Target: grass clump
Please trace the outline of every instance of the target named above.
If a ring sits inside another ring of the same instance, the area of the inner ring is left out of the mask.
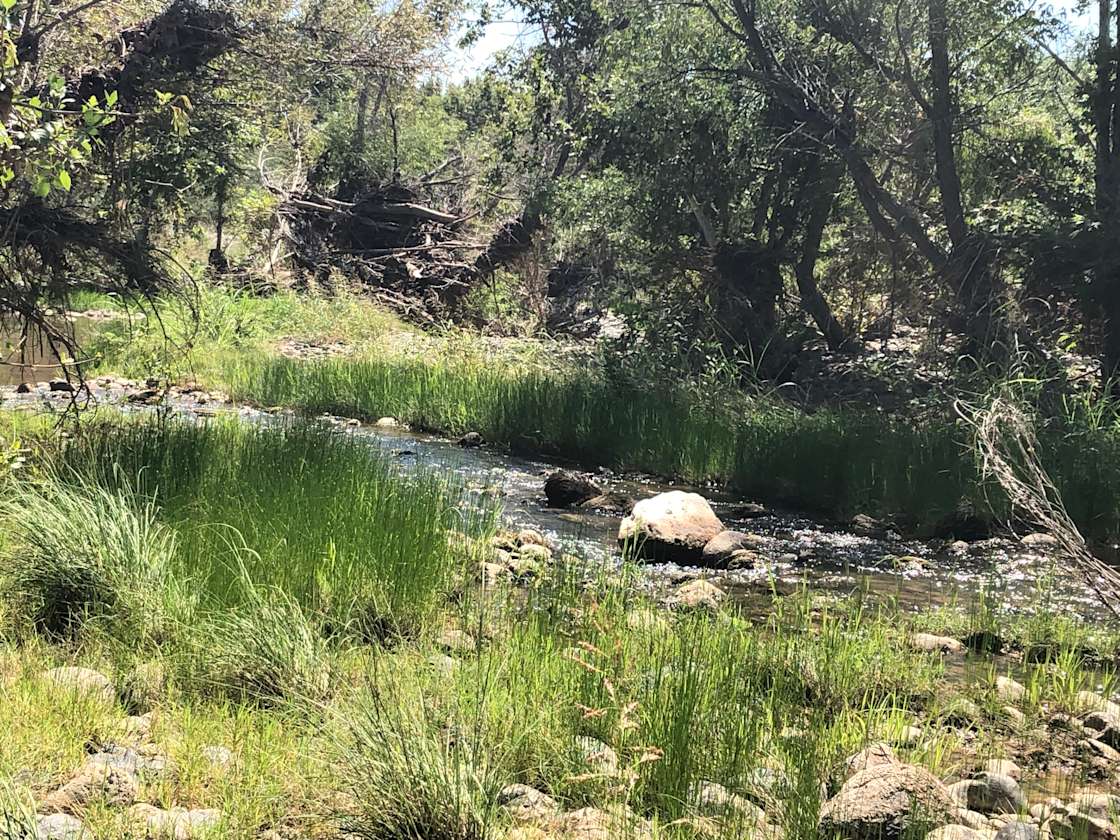
[[[287,701],[314,703],[327,697],[331,688],[332,656],[320,625],[289,594],[278,588],[257,586],[246,578],[242,587],[247,593],[238,608],[212,613],[196,631],[193,639],[194,679],[205,689],[237,699],[267,705]]]
[[[193,578],[209,607],[254,606],[242,582],[246,575],[256,585],[276,587],[339,631],[359,630],[397,636],[413,634],[464,574],[468,559],[447,536],[453,530],[482,535],[493,527],[493,512],[461,506],[462,489],[454,480],[429,472],[406,476],[397,472],[392,455],[362,441],[312,424],[253,426],[235,421],[215,421],[200,425],[183,422],[143,423],[93,430],[66,453],[72,470],[105,486],[120,487],[124,476],[133,476],[141,495],[158,503],[161,518],[177,532],[178,574]]]
[[[88,482],[68,483],[55,474],[39,480],[14,484],[0,506],[0,515],[9,523],[11,548],[0,556],[0,587],[13,615],[52,639],[74,639],[93,627],[144,646],[159,640],[176,614],[171,595],[178,589],[171,579],[177,545],[174,531],[158,519],[155,505],[140,499],[123,487],[111,489]]]
[[[339,816],[344,832],[368,840],[400,840],[406,838],[429,840],[486,840],[494,834],[495,810],[500,781],[493,768],[500,762],[473,737],[469,726],[435,727],[425,711],[429,698],[397,685],[379,682],[375,689],[360,694],[346,715],[337,746],[351,807]]]

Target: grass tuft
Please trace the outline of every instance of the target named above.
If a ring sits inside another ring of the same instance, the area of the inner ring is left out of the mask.
[[[12,526],[14,549],[0,556],[0,584],[14,616],[50,638],[72,640],[92,626],[142,645],[158,642],[172,617],[170,575],[176,549],[175,533],[158,519],[155,505],[141,500],[125,488],[109,489],[89,482],[67,483],[55,474],[42,480],[16,484],[0,507],[0,515]]]

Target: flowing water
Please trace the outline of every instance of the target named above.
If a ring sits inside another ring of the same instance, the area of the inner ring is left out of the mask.
[[[1020,611],[1047,610],[1075,614],[1091,620],[1105,617],[1091,592],[1078,580],[1061,574],[1060,564],[1043,548],[1011,539],[991,539],[967,545],[905,539],[894,534],[872,539],[793,511],[748,511],[748,499],[734,498],[709,489],[700,489],[728,528],[755,533],[765,539],[756,550],[766,561],[760,567],[730,571],[690,569],[671,564],[649,564],[648,587],[661,588],[696,575],[708,576],[746,600],[806,585],[815,591],[844,595],[855,593],[915,611],[948,604],[978,609],[982,600],[987,607]],[[547,507],[543,491],[544,478],[557,467],[548,461],[514,456],[493,448],[464,448],[447,439],[397,428],[346,425],[335,421],[340,433],[353,435],[386,452],[404,472],[427,469],[457,476],[476,500],[498,499],[507,525],[512,529],[531,528],[542,532],[563,548],[596,564],[616,564],[619,517],[599,512],[569,511]],[[615,476],[602,469],[593,479],[601,487],[636,499],[669,489],[694,489],[638,476]],[[250,422],[280,422],[279,416],[248,409],[200,405],[197,398],[179,396],[171,402],[172,411],[201,419],[214,413],[237,413]],[[16,394],[9,388],[0,392],[3,405],[57,411],[69,403],[70,394],[50,393],[42,388],[30,394]],[[96,402],[127,405],[130,385],[110,381],[91,387]]]

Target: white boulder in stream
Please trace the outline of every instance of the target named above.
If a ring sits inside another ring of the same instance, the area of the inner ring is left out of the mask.
[[[669,491],[637,502],[620,526],[618,537],[620,543],[633,552],[635,556],[654,561],[670,561],[685,564],[695,564],[701,561],[705,545],[725,528],[706,500],[698,494],[679,491]]]

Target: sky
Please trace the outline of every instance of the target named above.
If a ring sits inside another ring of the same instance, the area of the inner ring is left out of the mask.
[[[489,64],[494,55],[511,46],[532,37],[530,28],[510,10],[499,8],[495,13],[496,19],[486,26],[483,36],[467,48],[454,47],[448,59],[448,76],[453,81],[459,81],[476,76]],[[1095,26],[1095,12],[1082,0],[1047,0],[1039,3],[1039,7],[1047,6],[1067,22],[1074,32],[1091,32]],[[1078,9],[1083,4],[1086,8]]]

